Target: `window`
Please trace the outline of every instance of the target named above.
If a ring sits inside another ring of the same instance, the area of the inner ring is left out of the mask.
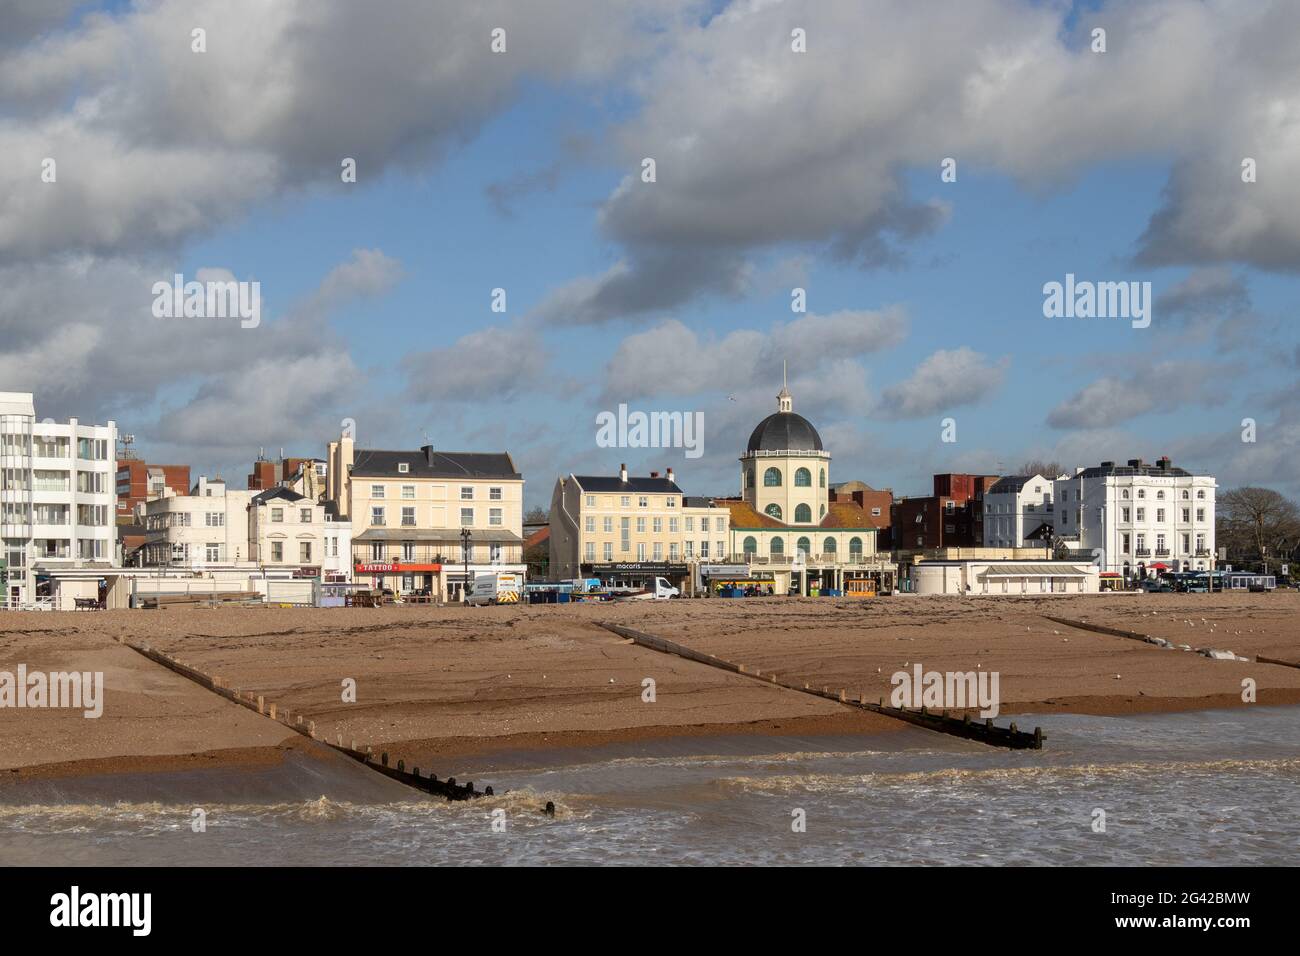
[[[700,518],[700,530],[706,533],[709,529],[710,522],[708,516],[704,516]]]
[[[312,523],[312,508],[300,508],[300,523],[304,523],[308,524]]]
[[[1197,490],[1197,500],[1205,500],[1205,490]]]
[[[498,501],[503,500],[503,492],[501,487],[489,487],[489,499]]]
[[[778,520],[782,520],[782,509],[777,503],[771,503],[765,509],[765,513],[771,517]]]
[[[674,562],[678,560],[679,556],[679,547],[677,542],[670,542],[669,547],[669,560]]]
[[[699,542],[699,555],[701,559],[709,558],[709,543],[706,539]]]
[[[811,522],[812,518],[811,508],[806,504],[798,504],[795,510],[795,522]]]
[[[604,561],[609,562],[613,560],[613,544],[610,540],[603,543],[603,557]]]
[[[596,507],[596,499],[594,495],[586,495],[586,507]]]
[[[1181,493],[1181,499],[1188,500],[1190,496],[1188,490],[1183,490]]]
[[[608,515],[603,517],[603,532],[610,535],[613,531],[613,517]]]
[[[1205,521],[1205,510],[1202,508],[1196,508],[1196,521],[1201,522]]]
[[[1190,551],[1190,546],[1191,538],[1190,534],[1185,533],[1181,535],[1181,553],[1186,554]]]
[[[401,512],[401,526],[412,527],[416,524],[415,506],[403,506]]]
[[[820,469],[819,474],[819,487],[823,489],[827,487],[826,478],[826,473],[825,469]]]
[[[382,562],[385,558],[385,546],[383,542],[375,542],[371,544],[371,562]]]
[[[643,542],[638,542],[637,547],[637,561],[646,561],[646,544]]]
[[[806,555],[810,552],[810,548],[811,546],[809,538],[805,537],[798,538],[796,546],[798,551]]]
[[[795,470],[794,479],[794,485],[797,487],[811,487],[811,472],[806,468],[801,467]]]
[[[630,507],[630,496],[620,496],[620,506],[624,508]]]
[[[748,536],[743,540],[742,550],[745,555],[752,555],[757,553],[757,540],[752,536]]]
[[[652,532],[656,534],[661,534],[663,529],[663,519],[660,517],[654,517],[652,520]]]
[[[1185,523],[1190,522],[1190,517],[1191,513],[1189,508],[1181,508],[1181,521]]]
[[[500,563],[503,558],[503,548],[501,544],[497,543],[493,543],[489,545],[489,560],[493,563]]]
[[[276,523],[283,523],[284,519],[284,508],[271,508],[271,522]]]
[[[849,552],[851,557],[856,558],[861,558],[863,551],[863,542],[861,538],[855,536],[850,539],[849,544]]]
[[[595,561],[595,542],[589,541],[585,545],[585,559],[589,562]]]
[[[1121,521],[1127,523],[1131,521],[1131,508],[1125,507],[1121,509]]]
[[[276,541],[271,543],[272,557],[272,561],[277,562],[281,562],[284,560],[283,555],[283,542]]]
[[[1159,523],[1163,523],[1165,520],[1165,508],[1158,508],[1156,511],[1156,521]]]
[[[385,525],[385,510],[383,506],[372,506],[371,526],[381,526]]]
[[[474,490],[472,486],[461,486],[460,491],[460,500],[473,500],[474,495],[473,492]]]
[[[474,509],[462,507],[460,510],[460,523],[462,527],[474,525]]]
[[[416,497],[415,485],[401,485],[401,497],[405,500],[414,500]]]
[[[688,539],[684,542],[684,557],[691,560],[694,556],[694,545],[692,540]]]
[[[371,498],[381,499],[385,497],[385,486],[380,484],[373,484],[371,487]]]
[[[595,533],[595,520],[594,516],[587,516],[585,520],[585,531],[588,533]]]
[[[881,517],[881,508],[877,507],[873,507],[871,510],[871,515],[874,517]]]
[[[220,561],[220,553],[221,547],[220,543],[214,542],[210,542],[205,545],[205,560],[208,562],[216,562]]]
[[[1128,554],[1130,551],[1131,537],[1129,533],[1125,533],[1121,535],[1122,542],[1121,549],[1122,553]]]
[[[300,562],[305,563],[309,563],[312,559],[312,542],[300,542]]]
[[[225,515],[223,512],[209,512],[205,514],[205,525],[209,527],[223,527]]]
[[[679,519],[675,516],[669,518],[669,534],[677,534],[679,531]]]
[[[1138,489],[1137,496],[1138,499],[1145,499],[1146,495],[1145,494],[1145,489]]]
[[[663,547],[662,542],[657,541],[653,543],[652,556],[652,560],[658,562],[663,560]]]
[[[409,463],[405,462],[399,462],[397,466],[397,471],[401,474],[405,474],[409,473]]]
[[[825,554],[832,555],[836,553],[837,547],[837,543],[835,538],[829,536],[825,538],[823,545],[823,553]]]
[[[1165,494],[1163,490],[1158,490],[1156,496],[1157,500],[1164,500]]]
[[[782,485],[781,474],[778,468],[772,467],[766,470],[764,474],[764,485],[767,487],[778,487]]]
[[[638,534],[644,534],[646,530],[646,520],[644,516],[638,516],[636,519],[636,529]]]
[[[638,499],[638,506],[642,508],[648,508],[648,496],[640,496]]]
[[[630,551],[630,519],[626,517],[620,518],[620,552],[626,552]]]
[[[694,532],[694,516],[685,516],[685,532]]]
[[[503,523],[503,509],[499,508],[490,508],[489,513],[489,526],[501,526]]]
[[[665,504],[667,508],[674,508],[676,505],[676,496],[668,496],[665,500]]]
[[[1136,509],[1136,517],[1139,522],[1145,521],[1145,508],[1140,507]]]

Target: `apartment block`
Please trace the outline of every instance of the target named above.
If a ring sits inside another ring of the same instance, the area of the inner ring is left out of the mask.
[[[146,502],[143,507],[146,538],[142,551],[141,564],[147,567],[203,568],[216,565],[249,564],[253,561],[249,535],[249,505],[254,495],[252,491],[228,488],[224,480],[201,477],[190,493],[182,495],[168,494]]]
[[[136,517],[136,506],[162,496],[168,488],[176,495],[187,495],[190,489],[190,466],[151,464],[139,459],[118,459],[116,475],[116,517],[123,522]]]
[[[983,496],[983,547],[1018,548],[1047,547],[1053,532],[1054,517],[1053,512],[1054,481],[1036,474],[1027,476],[1004,476],[994,483]]]
[[[45,596],[38,593],[37,572],[49,569],[112,566],[115,558],[115,526],[116,424],[87,425],[74,418],[61,422],[37,419],[32,392],[0,392],[0,529],[7,580],[3,602],[7,607],[25,604]]]

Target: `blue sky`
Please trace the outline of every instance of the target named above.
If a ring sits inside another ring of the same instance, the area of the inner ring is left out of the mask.
[[[930,25],[899,4],[643,2],[592,26],[593,5],[566,0],[542,15],[511,4],[391,4],[391,23],[360,24],[344,4],[292,4],[253,41],[234,45],[254,17],[252,4],[56,4],[6,24],[0,144],[21,157],[60,156],[59,184],[1,179],[0,268],[12,291],[0,298],[0,388],[33,388],[40,413],[117,420],[144,457],[242,476],[259,448],[320,455],[344,418],[356,419],[360,445],[510,451],[525,474],[529,504],[544,504],[559,473],[675,467],[688,494],[734,494],[747,432],[775,407],[782,358],[788,359],[796,408],[818,425],[833,456],[832,477],[920,495],[936,470],[1009,471],[1030,457],[1074,465],[1165,454],[1228,485],[1260,484],[1297,494],[1300,454],[1295,313],[1300,246],[1291,171],[1300,172],[1300,56],[1273,38],[1300,23],[1285,3],[1244,12],[1225,4],[1084,5],[995,2],[951,6]],[[149,282],[209,268],[261,283],[265,321],[258,329],[165,328],[149,321]],[[595,414],[624,399],[632,408],[704,412],[706,453],[595,447]],[[1156,300],[1150,329],[1119,319],[1045,319],[1042,286],[1068,274],[1097,281],[1151,281]],[[1179,63],[1168,39],[1215,51],[1212,85]],[[478,50],[492,23],[507,23],[513,51],[494,62]],[[831,334],[813,339],[789,307],[795,285]],[[192,23],[209,23],[207,60],[183,48]],[[157,55],[168,84],[116,55]],[[357,184],[339,183],[338,156],[361,156]],[[809,52],[786,51],[790,25],[808,24]],[[1241,184],[1238,157],[1259,154],[1260,181]],[[1088,29],[1106,25],[1110,51],[1088,52]],[[658,182],[638,182],[642,155],[656,155]],[[205,83],[234,86],[266,75],[226,102]],[[957,182],[940,182],[939,161],[957,158]],[[1245,417],[1259,422],[1256,444],[1239,440]],[[507,290],[507,313],[490,310],[495,287]],[[956,420],[957,442],[939,440],[943,419]],[[341,91],[324,67],[356,79]]]

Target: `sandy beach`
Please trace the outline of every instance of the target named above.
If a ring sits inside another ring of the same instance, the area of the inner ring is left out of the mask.
[[[887,698],[891,673],[920,662],[926,670],[993,670],[1001,674],[1002,713],[1122,714],[1241,706],[1242,677],[1257,681],[1259,704],[1300,704],[1300,668],[1210,659],[1052,623],[1045,614],[1149,633],[1172,641],[1300,662],[1300,594],[1109,595],[1048,599],[894,597],[870,601],[759,599],[490,608],[391,607],[380,609],[197,608],[69,614],[7,613],[0,622],[0,669],[103,670],[107,682],[103,717],[93,721],[65,710],[0,710],[0,770],[15,778],[222,766],[264,766],[318,746],[146,659],[119,641],[149,646],[315,721],[319,737],[372,747],[448,774],[473,755],[727,734],[802,736],[895,733],[900,723],[638,646],[600,627],[600,621],[624,624],[789,679]],[[356,702],[343,700],[348,680],[356,682]],[[645,679],[654,680],[654,702],[643,699]]]

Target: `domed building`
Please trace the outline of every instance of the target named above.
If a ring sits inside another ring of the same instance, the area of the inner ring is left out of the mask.
[[[854,501],[830,502],[830,457],[815,426],[793,409],[793,398],[785,382],[777,396],[777,411],[760,421],[751,433],[741,461],[741,498],[718,500],[730,509],[731,555],[747,564],[751,580],[770,581],[778,594],[796,587],[804,594],[822,590],[860,591],[867,580],[886,591],[893,588],[895,565],[877,555],[877,532],[881,523]]]

